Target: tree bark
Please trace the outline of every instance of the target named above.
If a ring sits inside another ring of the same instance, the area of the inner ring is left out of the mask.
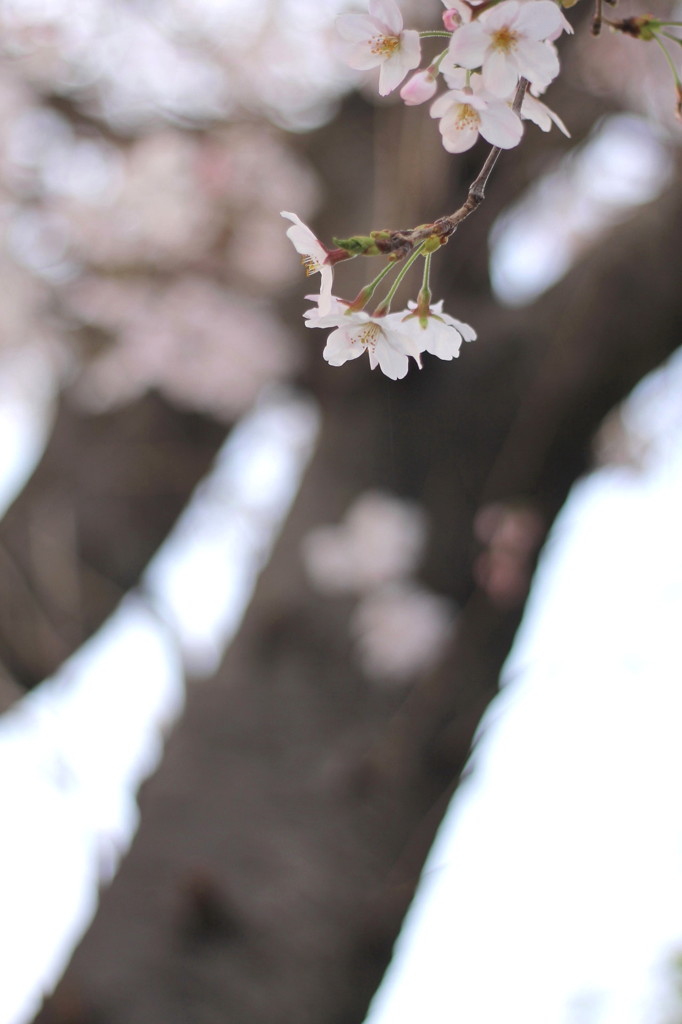
[[[47,448],[32,477],[0,523],[0,662],[20,687],[31,688],[53,673],[107,618],[124,594],[138,582],[141,572],[174,523],[226,435],[226,428],[205,416],[177,409],[159,395],[151,394],[124,408],[98,416],[84,412],[62,400]]]
[[[47,1002],[38,1020],[62,1024],[219,1024],[359,1024],[383,972],[433,835],[468,759],[475,728],[497,689],[499,674],[521,617],[536,551],[574,482],[589,467],[591,438],[609,409],[680,344],[682,313],[677,264],[682,192],[679,188],[614,231],[611,239],[529,310],[503,314],[480,295],[468,313],[481,336],[454,365],[431,365],[397,385],[353,364],[340,371],[314,371],[324,415],[321,442],[273,558],[264,573],[242,630],[214,680],[190,690],[186,716],[169,741],[165,761],[141,794],[142,824],[135,842],[55,996]],[[300,541],[314,525],[339,521],[351,500],[366,488],[377,486],[424,502],[433,528],[423,579],[462,607],[456,634],[437,668],[406,694],[374,687],[357,668],[348,631],[349,599],[320,597],[303,576]],[[475,535],[476,515],[489,504],[532,511],[541,531],[519,568],[520,587],[513,599],[500,599],[477,570],[483,551]]]

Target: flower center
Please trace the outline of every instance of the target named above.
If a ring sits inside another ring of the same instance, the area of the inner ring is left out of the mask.
[[[492,35],[492,43],[493,49],[500,51],[504,53],[508,53],[514,49],[518,40],[518,35],[507,26],[504,26]]]
[[[371,53],[388,59],[400,46],[400,41],[399,37],[393,36],[388,36],[379,35],[372,37],[369,41]]]
[[[306,277],[320,271],[322,265],[316,257],[310,254],[301,256],[301,263],[305,269]]]
[[[381,327],[375,323],[371,322],[361,327],[357,332],[353,340],[359,341],[364,347],[374,351],[376,345],[377,339],[381,332]]]
[[[480,122],[480,118],[478,113],[473,107],[468,104],[460,104],[455,125],[456,129],[464,129],[477,128]]]

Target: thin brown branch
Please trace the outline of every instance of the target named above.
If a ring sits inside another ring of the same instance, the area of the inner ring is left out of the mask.
[[[408,255],[419,245],[427,239],[437,236],[444,245],[463,220],[467,218],[484,201],[487,184],[493,169],[502,151],[499,147],[493,146],[490,151],[479,173],[469,188],[465,202],[452,214],[439,218],[433,222],[409,229],[380,233],[381,237],[375,239],[376,246],[380,251],[397,259],[401,259]],[[512,108],[515,113],[520,116],[520,110],[529,82],[523,77],[518,85]]]

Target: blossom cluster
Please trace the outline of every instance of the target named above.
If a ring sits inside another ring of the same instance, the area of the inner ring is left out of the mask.
[[[346,61],[358,71],[379,67],[379,93],[384,96],[396,89],[408,74],[421,65],[421,38],[434,37],[448,39],[448,46],[428,66],[412,75],[399,92],[406,104],[415,105],[434,99],[442,79],[446,90],[431,104],[431,116],[438,119],[443,145],[450,152],[462,152],[472,147],[480,134],[488,142],[502,149],[512,148],[522,140],[522,119],[529,119],[547,132],[553,123],[568,134],[560,118],[538,98],[560,72],[555,40],[565,31],[573,31],[555,0],[503,0],[497,4],[488,0],[442,0],[446,9],[443,15],[444,30],[423,33],[404,28],[402,15],[395,0],[369,0],[368,14],[344,14],[337,19],[337,29],[346,49]],[[513,108],[517,88],[522,79],[529,84],[518,113]]]
[[[408,304],[408,308],[400,312],[368,314],[360,304],[337,298],[332,293],[332,285],[334,254],[341,252],[344,259],[348,255],[342,250],[329,250],[300,219],[295,213],[283,212],[282,216],[293,222],[286,232],[300,256],[308,274],[321,273],[321,289],[319,295],[309,296],[314,305],[304,314],[307,328],[333,328],[322,354],[330,365],[339,366],[367,352],[372,370],[378,366],[390,379],[401,379],[407,374],[410,357],[421,367],[421,355],[427,352],[447,361],[458,356],[462,342],[476,339],[474,328],[442,312],[442,301],[432,306],[429,295],[426,301]]]
[[[560,70],[555,41],[563,31],[573,31],[555,0],[444,0],[443,29],[422,33],[406,28],[396,0],[368,0],[368,12],[339,15],[336,26],[346,49],[347,62],[357,70],[379,69],[379,92],[384,96],[399,87],[409,73],[415,71],[399,92],[409,106],[432,100],[430,115],[438,120],[444,148],[454,153],[470,150],[480,135],[498,150],[512,148],[522,140],[522,119],[530,119],[547,132],[553,123],[568,134],[560,119],[538,99]],[[456,215],[407,232],[378,231],[336,242],[337,249],[324,246],[294,212],[281,214],[292,222],[286,233],[301,257],[308,274],[320,274],[321,287],[305,317],[306,327],[331,329],[322,355],[336,367],[367,352],[372,370],[377,367],[392,380],[405,377],[411,358],[421,368],[424,353],[448,360],[458,357],[462,342],[476,339],[473,328],[442,311],[442,302],[433,304],[429,283],[431,255],[447,241],[457,225]],[[351,302],[333,295],[334,264],[356,255],[388,255],[388,264]],[[391,303],[407,271],[420,256],[423,260],[423,282],[416,300],[400,311],[391,311]],[[426,68],[421,68],[423,38],[447,39],[447,45]],[[377,287],[403,261],[385,298],[370,314],[366,308]],[[476,199],[482,198],[485,180],[474,182],[481,187]],[[462,218],[474,207],[462,207]],[[446,87],[435,100],[441,81]]]

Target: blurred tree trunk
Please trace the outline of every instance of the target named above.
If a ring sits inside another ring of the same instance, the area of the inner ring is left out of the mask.
[[[492,697],[524,607],[525,586],[513,602],[500,602],[474,579],[474,514],[488,502],[530,508],[548,529],[572,484],[589,465],[591,436],[611,407],[680,343],[682,320],[677,263],[682,190],[678,189],[615,231],[609,241],[529,310],[504,314],[483,301],[466,312],[479,328],[480,341],[466,349],[457,365],[431,365],[397,385],[355,364],[337,372],[314,371],[325,419],[319,448],[272,561],[262,578],[242,631],[214,680],[190,691],[186,716],[170,740],[163,765],[141,794],[142,824],[137,838],[54,998],[48,1001],[39,1020],[71,1024],[188,1024],[358,1024],[381,977],[435,829],[465,766],[475,728]],[[313,525],[339,521],[351,500],[365,488],[378,486],[421,500],[433,526],[425,579],[462,607],[457,634],[439,667],[404,696],[369,685],[355,666],[348,631],[349,600],[320,597],[305,581],[299,557],[300,540]],[[518,571],[530,574],[534,552]]]
[[[225,427],[202,415],[177,409],[160,395],[150,394],[127,407],[96,416],[73,407],[66,398],[62,400],[47,448],[32,477],[0,523],[0,662],[20,687],[31,688],[53,673],[108,617],[125,593],[138,582],[140,575],[188,501],[192,491],[207,470],[226,434]]]

